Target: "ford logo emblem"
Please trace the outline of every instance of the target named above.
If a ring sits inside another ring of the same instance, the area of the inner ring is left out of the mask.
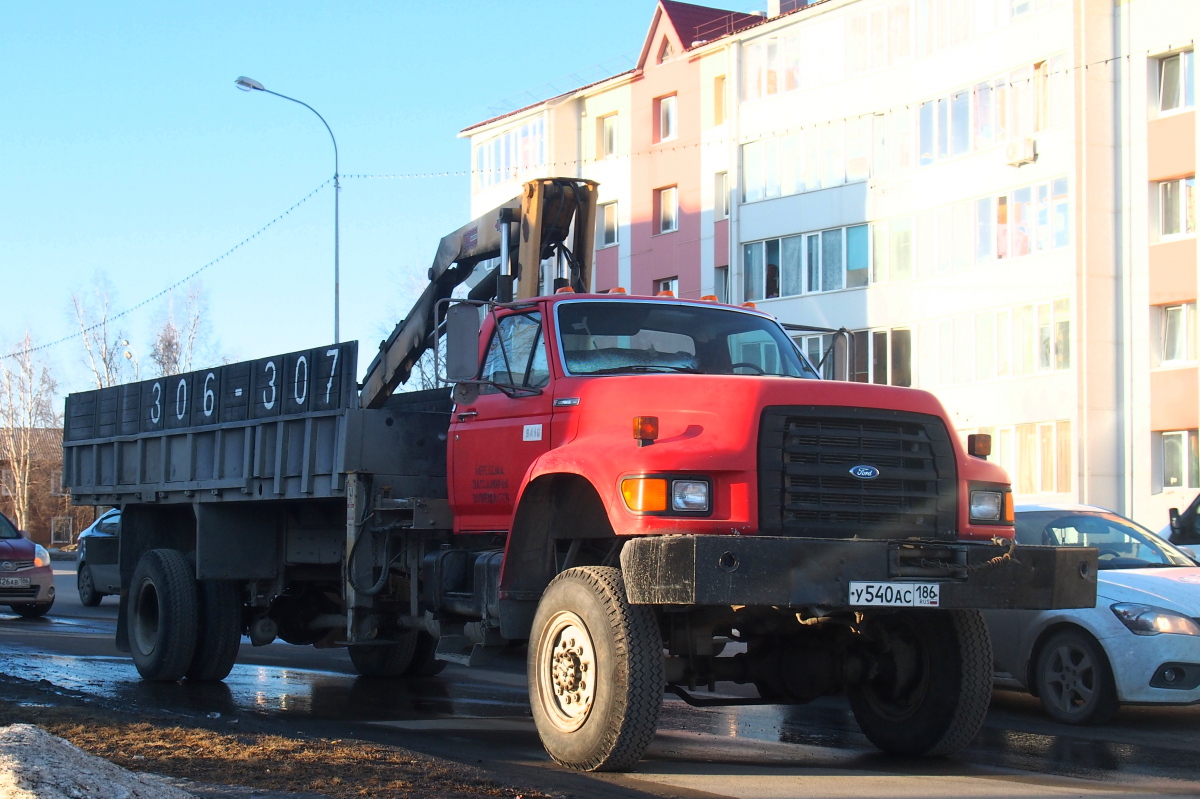
[[[879,469],[873,466],[864,464],[852,467],[849,471],[852,476],[861,480],[872,480],[877,478],[880,474]]]

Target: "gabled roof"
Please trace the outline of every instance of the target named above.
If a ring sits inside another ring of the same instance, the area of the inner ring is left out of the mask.
[[[17,428],[23,434],[29,435],[32,440],[32,459],[36,462],[52,462],[62,459],[62,450],[63,432],[62,428]],[[0,448],[0,463],[8,465],[4,451]],[[0,438],[8,435],[8,428],[0,428]]]
[[[708,42],[727,36],[744,29],[767,21],[765,17],[671,0],[659,0],[635,68],[568,91],[466,127],[459,132],[459,136],[507,118],[515,116],[614,79],[641,72],[644,68],[652,50],[660,20],[664,17],[674,32],[683,51],[692,50],[693,43]]]

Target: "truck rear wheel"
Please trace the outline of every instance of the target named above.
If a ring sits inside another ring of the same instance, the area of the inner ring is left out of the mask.
[[[954,754],[969,744],[981,727],[991,696],[993,662],[990,635],[980,612],[971,610],[909,611],[880,617],[874,622],[887,644],[877,655],[878,671],[873,678],[850,689],[850,705],[863,732],[876,747],[890,754],[910,756],[937,756]]]
[[[131,583],[127,620],[132,658],[143,679],[154,681],[175,681],[185,677],[196,649],[198,605],[196,584],[190,563],[183,553],[169,549],[153,549],[142,555],[135,569]]]
[[[196,650],[186,674],[188,679],[199,681],[221,681],[228,675],[236,660],[241,643],[242,603],[240,586],[236,582],[215,580],[204,580],[198,582],[198,626]]]
[[[528,680],[532,714],[545,749],[556,762],[568,767],[591,771],[625,770],[638,762],[655,736],[662,705],[665,679],[662,637],[652,608],[629,604],[622,575],[618,568],[589,566],[569,569],[558,575],[546,589],[534,618],[528,652]]]
[[[417,631],[407,631],[400,634],[399,641],[395,643],[352,645],[348,647],[350,658],[357,672],[364,677],[398,677],[405,673],[412,662],[417,643]]]
[[[440,673],[446,666],[447,662],[437,660],[435,656],[438,640],[428,633],[423,631],[418,631],[416,643],[412,660],[404,672],[404,676],[416,678],[432,677]]]

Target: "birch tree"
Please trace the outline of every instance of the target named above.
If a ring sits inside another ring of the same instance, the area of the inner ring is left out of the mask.
[[[101,274],[96,276],[90,289],[83,293],[72,293],[71,299],[75,317],[80,329],[85,350],[84,362],[92,372],[97,389],[123,383],[131,366],[132,355],[127,349],[128,339],[109,316],[113,292],[109,280]]]
[[[6,487],[12,501],[14,521],[20,529],[27,529],[33,496],[31,490],[36,440],[42,429],[60,427],[60,421],[55,409],[54,397],[57,387],[48,367],[36,361],[31,338],[28,332],[14,355],[0,361],[0,459],[8,464]]]
[[[158,376],[166,376],[190,371],[206,340],[207,304],[202,287],[197,281],[189,286],[182,320],[176,320],[174,297],[168,297],[165,319],[154,335],[151,345],[150,359]]]

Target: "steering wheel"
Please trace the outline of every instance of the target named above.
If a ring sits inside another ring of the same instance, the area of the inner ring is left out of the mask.
[[[1100,549],[1098,553],[1098,559],[1104,557],[1106,554],[1110,556],[1115,559],[1119,559],[1123,556],[1114,550],[1108,549]]]
[[[747,368],[753,370],[753,374],[761,375],[765,375],[765,370],[753,363],[747,362],[732,363],[731,370],[735,370],[739,368]]]

